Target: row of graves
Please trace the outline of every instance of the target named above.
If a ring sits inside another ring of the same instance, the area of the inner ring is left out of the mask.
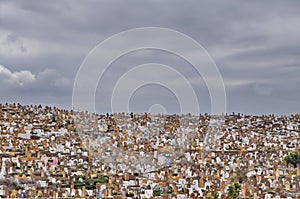
[[[205,114],[194,116],[189,114],[178,115],[118,113],[105,115],[59,109],[55,107],[46,107],[31,105],[5,104],[0,106],[0,131],[1,135],[0,150],[0,196],[7,198],[43,197],[64,198],[72,197],[83,198],[185,198],[267,198],[300,198],[300,165],[285,158],[291,154],[300,154],[299,145],[300,140],[299,133],[300,120],[298,115],[284,116],[267,115],[257,116],[233,113],[216,116]]]

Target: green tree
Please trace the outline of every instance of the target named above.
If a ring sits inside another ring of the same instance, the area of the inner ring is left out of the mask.
[[[299,154],[295,151],[294,152],[290,152],[286,157],[285,155],[284,159],[288,167],[289,164],[292,164],[294,167],[295,169],[297,166],[297,164],[300,164],[300,154]]]
[[[153,196],[161,196],[162,192],[160,189],[155,190],[153,192]]]
[[[212,199],[218,199],[219,197],[219,193],[215,191],[213,195],[214,195],[214,198]]]
[[[239,195],[239,190],[240,192],[241,187],[239,183],[235,183],[231,185],[228,187],[228,197],[226,198],[231,199],[237,199]]]

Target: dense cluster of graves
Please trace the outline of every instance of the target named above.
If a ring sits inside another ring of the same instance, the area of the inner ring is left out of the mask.
[[[92,198],[167,198],[252,198],[256,199],[267,198],[300,198],[300,164],[287,161],[287,156],[292,153],[300,153],[299,147],[300,141],[299,129],[300,125],[300,119],[298,114],[287,116],[264,115],[256,116],[235,113],[216,116],[202,114],[195,116],[188,114],[178,115],[118,113],[114,114],[91,114],[35,105],[3,104],[0,108],[0,197],[10,198],[23,197],[49,197],[57,198],[61,197]]]

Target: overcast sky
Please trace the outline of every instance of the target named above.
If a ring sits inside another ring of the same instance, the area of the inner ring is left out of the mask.
[[[72,108],[72,93],[75,76],[82,62],[92,49],[102,41],[115,34],[129,29],[143,27],[160,27],[173,29],[183,33],[194,39],[206,49],[218,67],[224,81],[227,95],[227,112],[238,112],[256,114],[291,114],[300,112],[300,1],[278,1],[235,1],[231,0],[221,1],[139,1],[36,1],[30,0],[22,1],[0,0],[0,103],[13,102],[24,104],[39,104],[57,106],[68,109]],[[122,57],[111,65],[99,83],[95,97],[97,111],[105,112],[110,110],[110,98],[113,86],[124,73],[135,66],[152,62],[160,63],[173,67],[186,77],[191,83],[196,93],[199,103],[201,112],[210,112],[210,99],[208,90],[201,76],[196,76],[191,66],[179,58],[167,52],[152,50],[141,50]],[[179,103],[175,93],[169,88],[153,84],[140,87],[130,98],[130,109],[137,112],[143,112],[149,109],[153,104],[159,104],[165,108],[168,113],[180,112]]]

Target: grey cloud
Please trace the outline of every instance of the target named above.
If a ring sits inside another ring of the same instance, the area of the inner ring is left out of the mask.
[[[2,85],[8,84],[9,85],[23,87],[25,83],[26,84],[35,81],[35,75],[33,74],[29,71],[25,70],[14,72],[11,71],[7,68],[1,65],[0,66],[0,77]]]
[[[176,1],[58,1],[30,1],[1,1],[0,6],[0,50],[0,62],[13,74],[17,71],[28,71],[35,76],[35,83],[24,84],[23,88],[8,89],[1,85],[0,90],[6,94],[1,96],[1,101],[26,101],[19,96],[31,96],[27,101],[61,104],[68,107],[71,101],[72,85],[78,68],[85,57],[93,47],[111,35],[132,28],[148,26],[158,26],[178,30],[192,37],[206,48],[218,66],[224,79],[228,95],[228,105],[229,111],[260,113],[268,112],[283,113],[299,112],[300,103],[294,100],[300,97],[299,83],[300,67],[299,47],[300,37],[300,1],[257,1],[241,2],[236,0],[218,1],[192,1],[188,2]],[[134,65],[153,61],[171,65],[190,79],[203,106],[209,107],[209,96],[202,78],[195,74],[189,65],[162,52],[146,54],[137,53],[115,63],[106,74],[106,78],[111,79],[112,84],[117,80],[120,75]],[[109,89],[114,85],[99,85],[98,99],[109,96]],[[155,96],[155,88],[149,93]],[[137,99],[144,100],[140,95]],[[14,54],[12,49],[18,49]],[[168,98],[161,98],[167,102]]]
[[[71,108],[70,99],[72,85],[72,81],[62,75],[58,72],[52,69],[47,69],[39,73],[35,74],[28,70],[16,71],[11,71],[6,67],[0,64],[0,82],[1,84],[0,91],[3,95],[1,100],[5,99],[6,101],[13,102],[14,100],[29,104],[32,100],[33,103],[40,104],[38,103],[46,104],[48,103],[67,107]],[[65,99],[60,103],[58,102],[62,99]],[[57,99],[54,101],[52,100]]]
[[[14,44],[19,47],[20,51],[22,52],[26,52],[27,50],[27,49],[24,45],[22,41],[20,40],[18,36],[13,34],[8,34],[6,40],[7,44],[11,44],[10,43]]]

